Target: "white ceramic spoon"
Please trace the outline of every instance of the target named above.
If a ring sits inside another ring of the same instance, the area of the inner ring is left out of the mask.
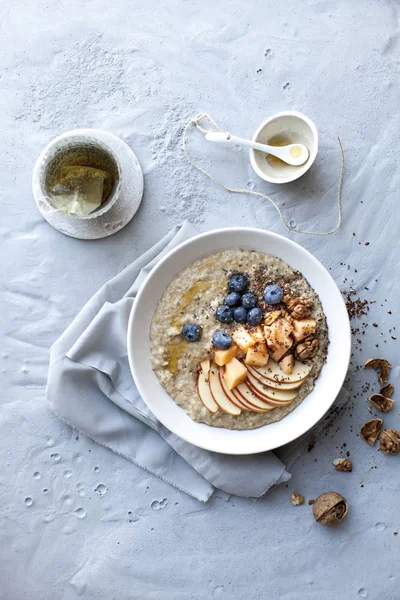
[[[293,166],[299,166],[305,163],[309,156],[309,151],[305,145],[298,143],[291,144],[279,147],[263,144],[232,135],[228,132],[207,132],[205,137],[209,141],[228,145],[233,144],[252,148],[272,155],[280,159],[286,163]]]

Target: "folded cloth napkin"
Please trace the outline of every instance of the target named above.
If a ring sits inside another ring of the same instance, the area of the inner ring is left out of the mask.
[[[63,420],[98,443],[129,459],[134,463],[202,501],[207,501],[216,489],[242,497],[260,497],[272,486],[290,478],[283,463],[271,452],[247,456],[231,456],[211,452],[195,447],[171,433],[155,418],[139,395],[131,375],[127,356],[126,333],[131,306],[140,286],[151,269],[164,254],[197,233],[191,225],[187,221],[170,232],[165,237],[106,284],[90,299],[72,323],[51,348],[49,372],[46,393],[51,409]]]

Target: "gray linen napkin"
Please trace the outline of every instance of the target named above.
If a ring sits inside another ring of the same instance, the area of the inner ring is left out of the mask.
[[[98,443],[111,449],[178,488],[203,501],[207,501],[216,488],[241,497],[260,497],[272,486],[290,478],[283,464],[272,452],[247,456],[231,456],[209,452],[189,444],[168,431],[152,414],[139,395],[131,375],[127,358],[126,335],[129,313],[137,291],[150,270],[165,253],[197,233],[191,225],[187,221],[173,230],[154,246],[101,288],[88,302],[72,323],[51,348],[47,392],[47,396],[51,409],[63,420]]]

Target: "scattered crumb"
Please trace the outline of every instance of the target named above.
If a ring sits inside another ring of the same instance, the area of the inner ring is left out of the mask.
[[[308,447],[308,452],[311,452],[315,446],[316,438],[315,436],[312,436],[309,442]]]
[[[309,505],[313,505],[315,503],[315,499],[309,499],[308,502]]]
[[[293,506],[302,505],[304,502],[304,496],[298,493],[293,493],[291,497],[291,501]]]

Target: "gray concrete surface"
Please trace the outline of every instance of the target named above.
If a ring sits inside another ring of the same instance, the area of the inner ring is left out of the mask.
[[[109,600],[210,599],[330,600],[360,598],[399,599],[399,487],[399,458],[382,455],[357,437],[358,427],[369,415],[361,383],[367,380],[376,386],[374,373],[357,373],[357,365],[378,352],[393,361],[392,382],[397,380],[398,343],[388,330],[398,324],[399,188],[400,172],[396,145],[399,129],[399,9],[396,1],[373,0],[369,3],[341,0],[220,2],[67,0],[27,2],[0,1],[1,217],[1,269],[2,389],[0,409],[0,600],[71,600],[79,597]],[[357,345],[347,384],[355,398],[315,446],[292,466],[293,479],[258,502],[217,497],[204,506],[77,434],[52,416],[43,402],[49,347],[96,289],[185,216],[203,230],[222,225],[255,225],[286,233],[270,206],[254,197],[228,195],[188,167],[180,148],[182,129],[189,116],[205,110],[236,133],[247,137],[267,115],[285,108],[301,110],[313,118],[320,130],[320,152],[312,171],[299,182],[277,189],[255,178],[245,152],[207,146],[195,132],[190,145],[195,155],[229,184],[271,192],[299,227],[330,228],[336,219],[334,201],[339,164],[336,136],[340,134],[346,153],[343,229],[332,238],[315,238],[289,234],[320,258],[343,289],[351,284],[373,303],[361,349]],[[32,167],[42,147],[55,135],[70,128],[92,126],[106,129],[122,137],[136,151],[145,171],[145,196],[137,216],[123,231],[104,241],[84,242],[66,238],[49,227],[35,210],[30,187]],[[344,494],[350,503],[349,518],[334,530],[315,524],[308,505],[292,507],[289,494],[299,490],[308,500],[331,488]],[[348,449],[355,466],[352,474],[334,472],[331,460]],[[397,407],[385,419],[389,426],[400,427]]]

